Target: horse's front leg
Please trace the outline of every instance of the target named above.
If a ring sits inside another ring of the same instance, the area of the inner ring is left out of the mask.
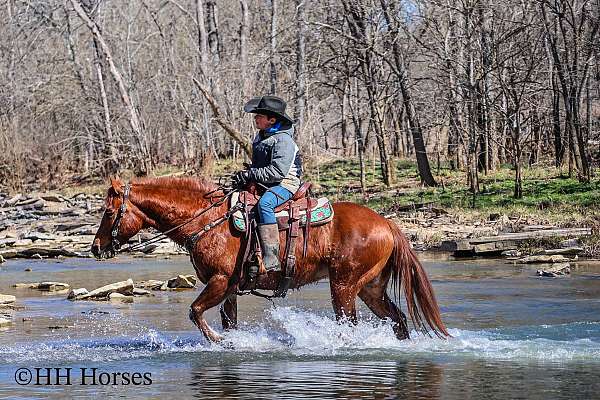
[[[235,329],[237,326],[237,293],[233,293],[228,295],[221,307],[220,311],[223,329],[227,330],[231,329]]]
[[[222,275],[215,275],[210,278],[202,292],[192,304],[190,310],[190,318],[200,330],[208,340],[215,342],[222,340],[222,337],[213,330],[204,319],[203,314],[205,311],[221,303],[228,294],[228,285],[229,277]]]

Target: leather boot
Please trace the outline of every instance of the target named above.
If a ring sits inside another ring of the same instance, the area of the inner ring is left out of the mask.
[[[279,258],[279,249],[280,245],[279,240],[279,232],[277,224],[258,224],[258,230],[264,266],[267,271],[281,271],[281,266]]]

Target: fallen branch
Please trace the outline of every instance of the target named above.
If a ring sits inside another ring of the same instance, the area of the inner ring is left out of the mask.
[[[252,156],[252,148],[250,142],[245,138],[242,135],[223,115],[215,99],[210,93],[196,78],[192,78],[195,84],[206,99],[211,107],[216,121],[229,135],[234,140],[237,142],[248,156],[250,159]]]

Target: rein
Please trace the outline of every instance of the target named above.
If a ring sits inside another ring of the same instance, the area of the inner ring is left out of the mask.
[[[147,241],[130,245],[124,249],[120,249],[120,244],[117,237],[122,218],[127,209],[126,202],[129,196],[131,187],[127,182],[123,194],[123,201],[120,207],[116,218],[111,229],[111,248],[113,253],[137,251],[149,245],[157,242],[166,237],[170,233],[182,227],[187,225],[201,216],[210,210],[223,204],[231,195],[236,190],[232,189],[226,191],[222,186],[204,195],[205,198],[209,197],[217,191],[221,191],[225,194],[218,200],[202,210],[191,218],[184,222],[164,232],[158,234],[154,236]],[[206,232],[218,225],[225,220],[227,216],[237,210],[232,209],[216,220],[204,226],[202,233]]]

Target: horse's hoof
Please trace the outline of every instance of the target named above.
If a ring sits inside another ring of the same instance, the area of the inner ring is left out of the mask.
[[[215,335],[214,333],[207,336],[208,340],[212,342],[217,344],[223,341],[223,336],[216,334]]]
[[[393,327],[394,332],[398,340],[402,340],[409,339],[409,334],[406,325],[404,325],[399,323],[395,323]]]

